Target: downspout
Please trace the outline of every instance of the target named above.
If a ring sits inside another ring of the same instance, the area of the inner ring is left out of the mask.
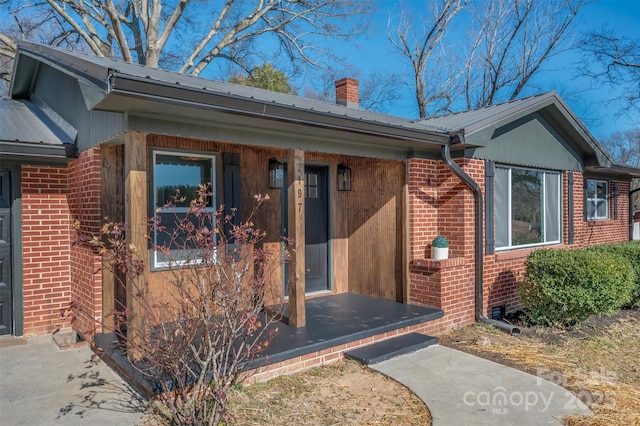
[[[454,174],[460,178],[472,191],[474,195],[475,205],[475,311],[475,316],[477,321],[494,326],[513,335],[520,335],[520,329],[512,325],[505,322],[487,318],[483,313],[483,229],[482,225],[483,215],[483,200],[480,186],[451,159],[450,150],[451,145],[464,142],[464,134],[456,134],[450,136],[449,144],[444,145],[441,150],[442,157],[444,161]]]
[[[633,240],[634,217],[633,195],[635,193],[639,191],[640,191],[640,187],[630,191],[629,194],[629,229],[630,227],[629,240]]]

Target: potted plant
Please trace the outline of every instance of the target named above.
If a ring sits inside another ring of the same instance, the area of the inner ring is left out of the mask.
[[[447,238],[441,235],[437,235],[432,241],[432,259],[439,260],[448,259],[449,242],[448,242]]]

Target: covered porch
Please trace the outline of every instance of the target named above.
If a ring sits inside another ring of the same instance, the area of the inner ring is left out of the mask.
[[[413,305],[351,293],[343,293],[305,300],[307,323],[302,327],[294,327],[287,324],[288,309],[285,310],[282,320],[270,323],[269,327],[278,329],[277,333],[256,364],[246,367],[255,371],[250,380],[253,382],[262,381],[284,374],[289,374],[333,362],[343,357],[345,353],[383,342],[391,343],[395,338],[403,336],[414,336],[413,343],[409,345],[403,343],[400,349],[395,345],[394,353],[419,349],[437,341],[429,336],[423,336],[429,329],[430,323],[444,316],[443,311],[435,308]],[[133,365],[127,357],[121,344],[113,333],[104,333],[95,335],[94,342],[103,359],[147,397],[152,397],[160,391],[161,387],[160,383],[151,383],[138,371],[145,366],[139,362]]]

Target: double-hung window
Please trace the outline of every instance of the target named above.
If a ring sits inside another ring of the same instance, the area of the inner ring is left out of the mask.
[[[561,186],[560,173],[556,172],[504,166],[496,166],[495,177],[495,208],[496,248],[505,249],[559,243],[561,239]]]
[[[586,220],[600,220],[609,218],[609,183],[605,180],[600,180],[588,179],[586,182],[585,198]]]
[[[196,153],[174,152],[157,150],[152,153],[153,168],[152,173],[152,198],[151,203],[155,222],[160,224],[161,230],[153,231],[153,239],[154,247],[167,247],[171,255],[167,255],[160,250],[153,250],[152,267],[161,268],[168,266],[169,262],[178,262],[191,260],[188,251],[189,245],[183,236],[176,232],[177,225],[180,221],[185,219],[190,208],[191,201],[197,199],[200,185],[209,184],[215,189],[215,156]],[[205,210],[213,215],[214,200],[212,196],[208,201]],[[213,229],[209,223],[209,229]]]

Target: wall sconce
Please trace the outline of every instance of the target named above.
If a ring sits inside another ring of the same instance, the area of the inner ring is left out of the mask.
[[[274,158],[269,160],[269,189],[282,189],[283,187],[284,170],[283,163]]]
[[[351,191],[352,187],[352,179],[351,168],[348,167],[340,163],[337,170],[338,184],[338,191]]]

